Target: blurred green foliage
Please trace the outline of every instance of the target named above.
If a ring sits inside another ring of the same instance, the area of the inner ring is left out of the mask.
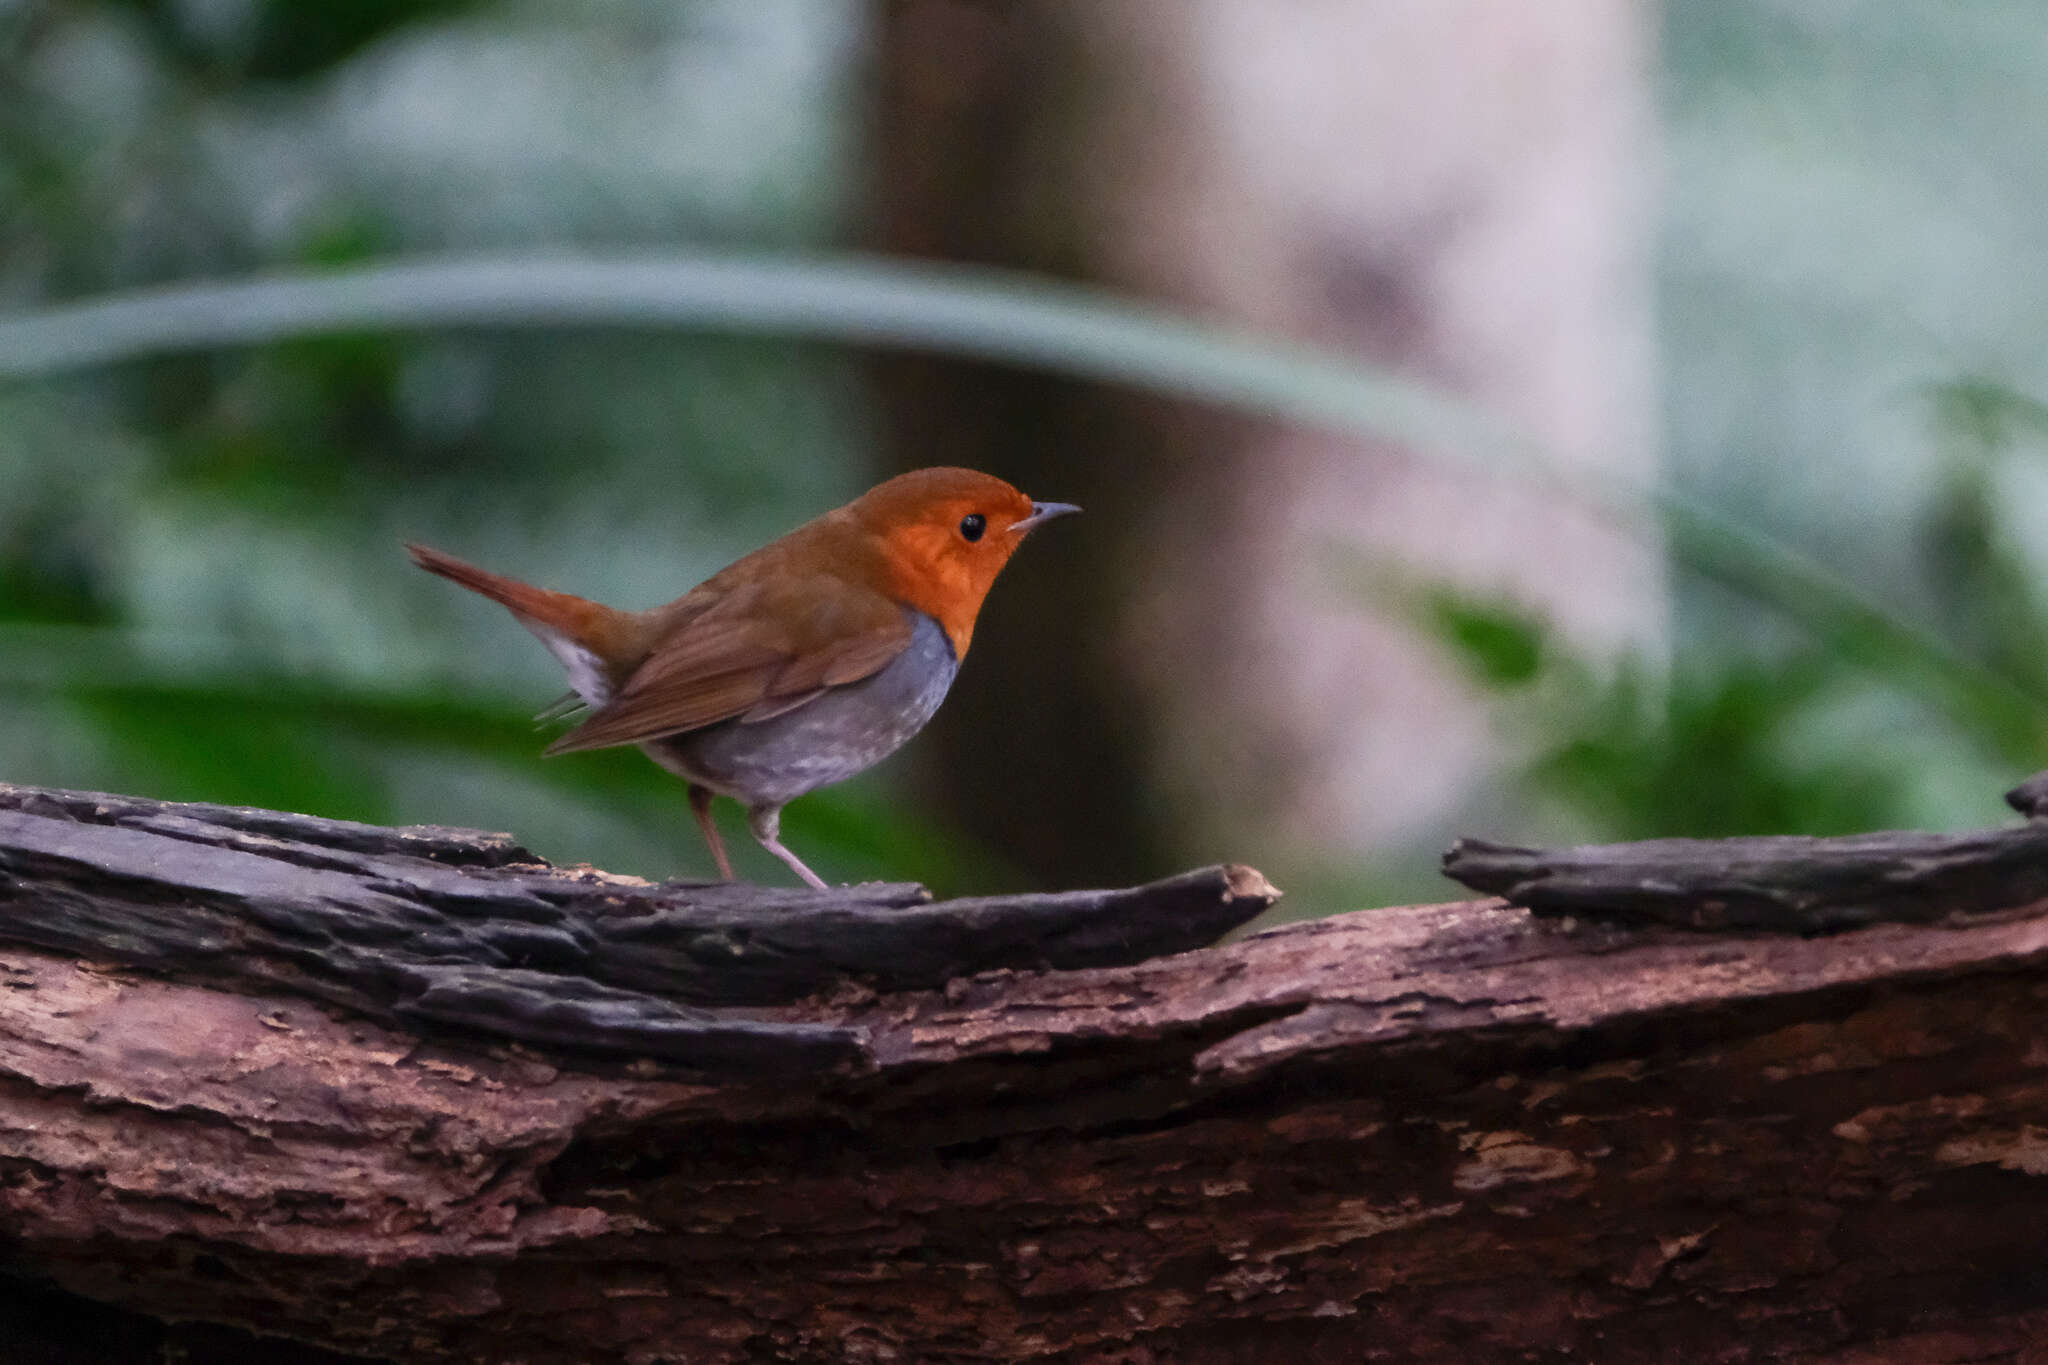
[[[500,612],[413,571],[398,543],[423,538],[526,577],[626,605],[652,605],[862,484],[861,423],[846,360],[790,343],[709,338],[473,332],[459,336],[338,335],[230,352],[177,355],[0,392],[0,775],[15,780],[277,806],[376,821],[436,821],[518,829],[550,856],[657,876],[710,871],[674,782],[634,753],[540,761],[531,712],[560,688],[554,664]],[[0,8],[0,307],[166,280],[348,262],[428,248],[732,239],[796,246],[829,240],[841,215],[838,164],[856,7],[808,0],[659,4],[62,0]],[[788,816],[788,838],[836,877],[951,873],[954,843],[896,812],[884,778],[807,800]],[[780,872],[739,836],[743,871]]]
[[[541,739],[519,718],[559,688],[547,657],[492,608],[409,571],[395,546],[419,537],[533,580],[629,606],[659,601],[864,482],[863,417],[846,360],[794,342],[575,331],[328,332],[237,350],[192,349],[0,391],[0,457],[22,495],[0,517],[0,559],[20,566],[20,607],[0,616],[0,680],[21,703],[0,720],[0,771],[15,779],[277,805],[373,820],[426,819],[542,832],[541,852],[654,875],[708,870],[671,781],[631,753],[536,761]],[[21,93],[6,172],[50,169],[45,196],[20,200],[0,239],[8,296],[17,306],[187,278],[241,278],[287,266],[321,271],[433,249],[458,261],[526,241],[597,249],[686,238],[799,247],[831,237],[840,190],[832,156],[856,34],[853,5],[807,1],[412,7],[342,33],[305,8],[80,3],[9,17],[0,78]],[[1401,433],[1486,426],[1395,380],[1279,347],[1233,347],[1180,321],[1070,290],[869,270],[762,282],[746,306],[789,327],[805,280],[837,290],[837,311],[884,309],[928,343],[1069,365],[1252,406]],[[788,838],[829,876],[915,875],[941,889],[1017,878],[896,800],[887,772],[807,799],[788,814]],[[741,838],[742,873],[768,870]]]
[[[482,0],[330,0],[312,5],[299,0],[271,0],[235,7],[197,5],[170,0],[125,0],[125,6],[142,17],[156,45],[190,75],[214,81],[291,79],[319,73],[405,25],[474,9]]]
[[[2043,288],[2011,263],[2039,259],[2048,225],[2023,190],[2048,178],[2027,111],[2043,108],[2035,64],[2000,59],[2030,22],[2027,5],[1801,7],[1734,1],[1667,8],[1672,169],[1663,272],[1673,484],[1689,492],[1639,512],[1691,572],[1675,657],[1596,670],[1516,613],[1426,586],[1392,588],[1528,739],[1527,806],[1477,817],[1494,833],[1594,837],[1962,825],[1999,819],[1998,789],[2047,760],[2048,609],[2039,592],[2048,538],[2048,420],[2034,399]],[[553,857],[657,876],[709,870],[673,782],[634,753],[584,754],[541,765],[528,712],[559,690],[553,663],[492,607],[412,571],[396,547],[417,537],[529,579],[624,605],[653,604],[864,483],[866,418],[847,357],[786,339],[477,329],[312,336],[249,349],[181,353],[0,390],[0,775],[7,779],[516,830]],[[0,0],[0,310],[181,279],[335,267],[420,253],[738,243],[799,256],[845,235],[863,12],[853,0],[362,0],[333,6],[276,0]],[[1068,303],[1038,332],[1016,327],[1020,357],[1132,356],[1129,378],[1364,430],[1441,421],[1415,394],[1280,352],[1252,356],[1156,322],[1144,356],[1110,325],[1131,318]],[[794,805],[786,837],[828,876],[914,875],[940,888],[1005,878],[928,811],[908,816],[885,771]],[[780,877],[780,867],[734,837],[743,873]],[[1980,372],[2018,378],[1925,388],[1929,376]]]
[[[1404,598],[1409,618],[1452,651],[1475,684],[1503,696],[1536,755],[1522,775],[1529,799],[1555,805],[1549,825],[1558,837],[1641,838],[1791,832],[1823,835],[1891,827],[1968,827],[2008,819],[1997,795],[2020,776],[2048,765],[2048,597],[2035,546],[2048,485],[2048,407],[1999,385],[1972,381],[1929,390],[1930,428],[1945,475],[1914,536],[1939,602],[1924,625],[1876,607],[1745,542],[1714,544],[1718,522],[1678,520],[1670,529],[1687,562],[1779,616],[1792,632],[1771,647],[1739,652],[1685,648],[1667,666],[1638,659],[1604,670],[1575,657],[1538,620],[1512,607],[1436,588]]]

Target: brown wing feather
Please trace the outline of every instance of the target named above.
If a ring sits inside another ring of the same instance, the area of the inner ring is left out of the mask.
[[[782,696],[770,695],[740,715],[737,719],[744,724],[753,724],[776,718],[807,705],[831,689],[821,687],[808,692]]]
[[[691,617],[659,643],[611,701],[546,750],[552,754],[653,740],[743,716],[758,720],[788,712],[827,690],[874,674],[904,650],[913,632],[902,608],[882,594],[835,577],[778,575],[733,587],[722,599]]]
[[[895,608],[887,630],[869,629],[847,635],[825,646],[791,657],[771,683],[770,696],[784,696],[844,685],[872,675],[898,656],[908,644],[912,633],[901,609]]]
[[[805,705],[833,688],[873,675],[901,653],[908,638],[893,632],[865,632],[825,649],[791,659],[770,684],[763,699],[740,715],[742,723],[756,723],[782,716]]]

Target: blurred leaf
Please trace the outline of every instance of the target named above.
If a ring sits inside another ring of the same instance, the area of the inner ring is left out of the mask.
[[[476,9],[482,0],[323,0],[309,4],[302,0],[262,0],[249,46],[245,72],[255,78],[287,79],[305,76],[332,66],[405,25]]]
[[[1921,698],[1974,734],[1986,750],[2004,755],[2015,765],[2048,765],[2048,694],[2035,691],[1990,664],[1967,655],[1940,634],[1885,607],[1795,550],[1716,514],[1675,502],[1667,508],[1665,523],[1674,559],[1703,577],[1777,609],[1826,650]]]
[[[1940,606],[1945,634],[1963,649],[2037,693],[2048,690],[2048,604],[2040,588],[2039,565],[2026,554],[2022,508],[2010,494],[2024,455],[2048,452],[2048,409],[2026,395],[1981,380],[1942,385],[1934,391],[1933,424],[1945,458],[1918,537],[1929,584]]]
[[[369,44],[410,23],[477,8],[482,0],[254,0],[246,5],[195,4],[182,0],[113,0],[144,17],[160,45],[198,72],[217,77],[232,72],[259,79],[291,79],[313,74],[342,61]]]
[[[1924,760],[1924,747],[1876,743],[1855,713],[1864,693],[1891,681],[1861,661],[1808,644],[1782,658],[1717,660],[1688,656],[1670,673],[1630,659],[1613,668],[1596,668],[1561,650],[1538,622],[1520,610],[1438,587],[1409,616],[1461,659],[1476,682],[1517,699],[1511,728],[1526,738],[1533,753],[1520,777],[1532,793],[1563,803],[1574,825],[1600,839],[1730,835],[1781,832],[1825,834],[1910,824],[1919,816],[1916,766]]]
[[[138,689],[98,692],[76,687],[66,691],[74,705],[93,718],[107,742],[119,747],[144,791],[164,800],[201,800],[274,809],[330,813],[343,818],[384,821],[390,807],[372,769],[342,759],[308,717],[232,704],[217,694]]]
[[[1501,691],[1533,682],[1542,670],[1545,654],[1545,629],[1533,615],[1509,604],[1477,602],[1467,596],[1440,586],[1427,595],[1427,614],[1437,636],[1450,647],[1476,681]]]
[[[440,327],[676,327],[811,337],[923,349],[1054,369],[1424,446],[1447,458],[1523,458],[1526,474],[1541,474],[1520,443],[1465,401],[1343,356],[1203,326],[1163,309],[1017,272],[877,258],[807,259],[707,251],[606,259],[558,255],[470,257],[360,267],[315,274],[283,272],[241,282],[167,286],[0,316],[0,377],[28,378],[147,356],[342,332]]]
[[[1771,663],[1753,660],[1687,667],[1669,682],[1631,665],[1606,685],[1584,676],[1552,712],[1546,728],[1559,738],[1529,766],[1529,781],[1563,798],[1605,838],[1710,837],[1766,833],[1834,834],[1895,826],[1909,804],[1894,755],[1846,746],[1817,759],[1795,751],[1792,731],[1826,700],[1842,664],[1811,652]]]
[[[1928,386],[1927,393],[1935,428],[1954,439],[1969,443],[1981,452],[2010,447],[2029,433],[2037,439],[2048,435],[2048,404],[2008,386],[1980,378],[1962,378]]]
[[[57,534],[43,534],[44,528],[25,528],[14,536],[0,537],[0,622],[95,625],[111,622],[111,606],[102,598],[90,567],[62,535],[63,528],[53,528]]]
[[[1447,583],[1419,579],[1407,566],[1393,560],[1367,555],[1352,546],[1332,545],[1325,555],[1328,570],[1337,587],[1411,624],[1440,645],[1445,646],[1460,669],[1478,685],[1502,692],[1537,680],[1545,665],[1547,626],[1539,616],[1514,603],[1471,593]]]

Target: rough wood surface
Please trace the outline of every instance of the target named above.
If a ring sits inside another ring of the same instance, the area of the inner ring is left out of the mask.
[[[683,1064],[703,1070],[804,1074],[826,1066],[867,1066],[863,1039],[849,1029],[726,1007],[775,1006],[849,984],[890,990],[934,986],[976,971],[1015,966],[1077,967],[1131,962],[1207,944],[1265,909],[1278,894],[1252,869],[1210,867],[1137,889],[951,900],[933,905],[921,886],[873,884],[825,892],[721,883],[652,884],[591,871],[559,872],[501,835],[423,827],[394,830],[269,812],[0,785],[0,940],[232,986],[280,987],[388,1020],[427,1023],[490,1037]]]
[[[116,972],[43,947],[0,947],[0,1268],[155,1315],[234,1323],[347,1351],[411,1361],[1177,1361],[2023,1361],[2048,1331],[2048,1279],[2038,1267],[2048,1181],[2048,905],[1940,923],[1884,923],[1823,938],[1646,930],[1541,920],[1494,901],[1362,912],[1130,966],[1000,970],[913,990],[854,988],[757,1012],[863,1040],[864,1067],[718,1078],[418,1033],[271,986]],[[8,865],[6,921],[35,900],[44,863]]]
[[[2033,776],[2005,793],[2005,800],[2012,808],[2031,819],[2048,815],[2048,770]]]
[[[2034,820],[2017,827],[1949,834],[1886,832],[1834,837],[1779,836],[1717,839],[1662,839],[1621,844],[1539,849],[1460,839],[1443,858],[1444,874],[1465,885],[1547,916],[1581,916],[1625,923],[1659,923],[1699,929],[1755,928],[1781,932],[1820,933],[1884,922],[1914,922],[2029,905],[2048,898],[2048,822]],[[2007,798],[2019,802],[2030,789],[2022,786]]]

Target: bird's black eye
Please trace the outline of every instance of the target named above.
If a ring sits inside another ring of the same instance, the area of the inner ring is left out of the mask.
[[[966,515],[961,521],[959,527],[961,535],[969,542],[977,542],[983,537],[986,526],[985,518],[980,514],[975,513]]]

